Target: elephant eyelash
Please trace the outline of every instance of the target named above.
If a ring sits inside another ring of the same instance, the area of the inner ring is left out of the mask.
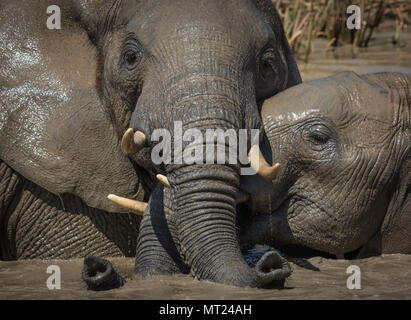
[[[326,143],[329,141],[330,137],[330,136],[324,133],[320,132],[310,132],[308,135],[309,140],[315,144],[321,145]]]
[[[296,131],[300,134],[302,139],[313,149],[317,151],[322,151],[333,145],[338,144],[339,139],[337,132],[333,129],[335,126],[332,120],[326,117],[319,118],[318,116],[313,116],[313,117],[300,120],[300,121],[296,126]]]
[[[135,69],[135,68],[141,60],[142,56],[142,48],[140,43],[136,37],[133,33],[131,33],[126,36],[122,52],[122,61],[127,67],[127,69],[131,69],[131,70]]]
[[[305,141],[309,142],[309,143],[314,150],[321,151],[324,149],[333,138],[333,134],[331,130],[325,125],[321,124],[313,124],[315,125],[311,125],[308,127],[302,128],[302,136]]]

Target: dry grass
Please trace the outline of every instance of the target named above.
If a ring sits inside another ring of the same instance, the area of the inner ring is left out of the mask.
[[[411,1],[407,0],[295,0],[272,0],[283,20],[284,28],[291,47],[294,52],[304,53],[304,60],[307,61],[312,48],[312,39],[318,37],[323,37],[328,40],[328,44],[327,48],[347,43],[361,47],[368,46],[369,42],[376,27],[385,19],[390,19],[395,20],[396,26],[396,30],[393,36],[393,43],[399,43],[400,39],[400,33],[404,26],[411,23]],[[349,15],[346,13],[347,7],[353,4],[360,5],[362,16],[362,26],[360,30],[350,30],[345,26]]]

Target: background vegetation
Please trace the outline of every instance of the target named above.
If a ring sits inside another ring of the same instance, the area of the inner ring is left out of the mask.
[[[292,49],[296,53],[303,53],[304,60],[307,61],[312,49],[312,39],[322,37],[328,40],[327,48],[333,47],[348,43],[354,46],[364,47],[368,46],[375,28],[385,20],[392,20],[395,24],[392,40],[393,44],[399,44],[401,31],[405,29],[411,22],[411,0],[272,0],[283,20],[284,28]],[[350,30],[346,27],[346,23],[349,16],[346,11],[348,7],[353,4],[360,6],[362,17],[362,26],[360,30]]]

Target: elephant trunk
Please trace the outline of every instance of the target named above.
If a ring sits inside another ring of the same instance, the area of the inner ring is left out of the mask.
[[[92,256],[88,256],[84,258],[84,264],[82,272],[82,280],[86,283],[89,290],[98,291],[103,291],[118,288],[125,284],[126,280],[117,273],[113,267],[110,261],[96,257]]]
[[[268,255],[261,264],[262,268],[249,268],[242,255],[238,239],[236,221],[236,196],[239,189],[240,163],[236,149],[237,160],[232,161],[233,152],[226,140],[239,142],[239,129],[258,129],[262,127],[254,93],[252,89],[254,79],[247,69],[238,69],[244,62],[241,57],[219,56],[213,51],[208,52],[212,65],[204,66],[207,51],[203,51],[193,59],[193,51],[190,50],[175,58],[188,68],[182,74],[162,75],[167,82],[162,84],[162,88],[168,88],[164,92],[158,93],[159,83],[146,80],[134,114],[130,126],[135,132],[140,131],[144,132],[152,147],[152,159],[172,160],[164,162],[165,180],[161,175],[159,180],[169,187],[174,226],[172,238],[178,242],[178,249],[183,261],[198,279],[245,287],[262,287],[280,278],[284,279],[289,275],[289,271]],[[278,168],[265,170],[257,168],[272,176]],[[211,162],[207,151],[211,150],[217,151]],[[216,137],[217,131],[224,133],[224,141]],[[198,161],[197,150],[204,150],[200,157],[202,161]],[[169,146],[160,152],[161,148],[166,147],[168,138],[172,139]],[[214,138],[210,139],[208,130],[214,131]],[[154,110],[159,112],[142,113],[141,110]],[[163,135],[164,131],[168,132],[160,143],[159,136]],[[250,147],[251,141],[247,141],[246,149]],[[149,121],[142,116],[149,115]],[[191,161],[185,161],[188,154]],[[191,154],[190,150],[194,150],[195,156]]]
[[[255,269],[250,268],[246,263],[241,253],[237,236],[236,223],[236,194],[239,183],[239,174],[237,169],[226,165],[217,165],[197,165],[180,168],[172,174],[173,195],[177,204],[176,217],[176,223],[181,252],[186,264],[191,267],[191,273],[199,279],[208,280],[229,285],[245,287],[264,287],[276,281],[281,281],[289,275],[289,269],[283,267],[283,261],[270,255],[265,255]]]

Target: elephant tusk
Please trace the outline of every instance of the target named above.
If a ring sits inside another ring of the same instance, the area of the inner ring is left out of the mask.
[[[122,138],[121,144],[121,148],[124,154],[131,155],[136,153],[137,151],[137,149],[134,144],[134,137],[133,139],[134,133],[133,129],[129,128],[125,133]]]
[[[251,167],[262,177],[268,181],[270,181],[274,180],[277,176],[279,172],[280,168],[280,164],[276,164],[272,166],[269,165],[266,161],[260,150],[258,145],[253,145],[255,146],[252,146],[249,153],[248,158],[251,164]]]
[[[140,131],[136,131],[134,134],[133,141],[134,139],[134,144],[138,150],[142,149],[147,143],[147,139],[146,135],[142,132]]]
[[[165,187],[170,188],[171,186],[167,178],[168,177],[166,177],[163,175],[159,174],[156,176],[157,178]]]
[[[133,128],[129,128],[125,133],[122,138],[121,145],[122,152],[128,155],[132,155],[136,153],[142,148],[146,145],[147,139],[146,135],[143,132],[139,131],[134,132]]]
[[[130,212],[140,216],[143,215],[144,212],[148,205],[147,203],[142,202],[125,198],[110,194],[109,196],[108,194],[108,199],[117,205],[121,207],[130,211]]]

